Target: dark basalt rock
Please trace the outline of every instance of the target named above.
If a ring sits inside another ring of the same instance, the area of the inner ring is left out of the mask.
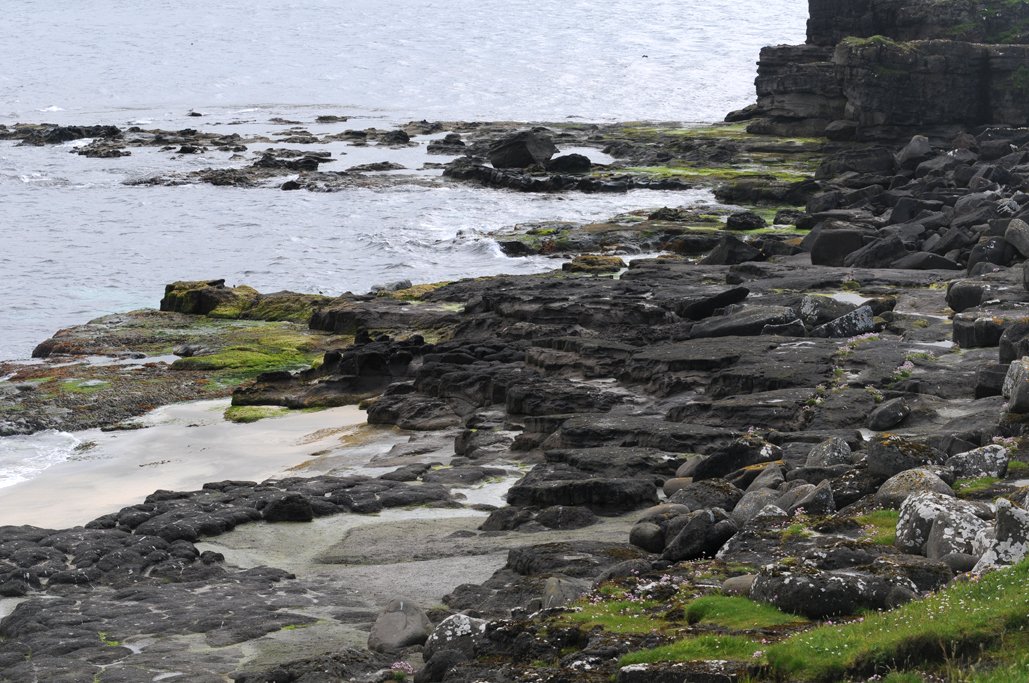
[[[537,164],[544,164],[553,156],[557,149],[549,135],[536,129],[529,131],[522,131],[500,141],[490,148],[489,157],[491,163],[496,169],[513,168],[524,168]]]

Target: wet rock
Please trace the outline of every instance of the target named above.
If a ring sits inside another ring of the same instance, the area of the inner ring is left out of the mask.
[[[736,230],[745,231],[761,229],[767,226],[766,220],[754,212],[746,211],[730,214],[726,222],[726,228],[730,230]]]
[[[636,479],[598,477],[563,465],[542,465],[535,468],[508,491],[507,498],[509,505],[517,506],[549,507],[554,505],[571,506],[583,506],[603,512],[628,511],[657,503],[657,486],[653,481]]]
[[[764,260],[765,256],[760,250],[753,247],[732,235],[724,235],[716,246],[700,261],[700,265],[729,265],[755,261]]]
[[[489,151],[489,159],[494,168],[502,169],[513,168],[524,168],[537,164],[544,164],[551,159],[557,149],[549,135],[541,131],[535,130],[529,130],[516,133],[497,142]]]
[[[298,494],[287,494],[287,495],[275,498],[264,507],[262,513],[265,520],[271,522],[304,522],[313,521],[314,513],[310,500],[305,496]]]
[[[590,172],[592,168],[592,164],[589,158],[580,154],[570,154],[553,158],[546,164],[547,170],[557,173],[580,174],[585,174]]]

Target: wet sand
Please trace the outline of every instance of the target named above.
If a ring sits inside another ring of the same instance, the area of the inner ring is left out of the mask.
[[[140,502],[154,490],[195,490],[207,482],[231,479],[259,481],[282,474],[336,446],[365,423],[365,413],[352,406],[313,412],[293,413],[248,424],[237,424],[224,420],[223,413],[230,402],[226,399],[169,405],[155,410],[140,420],[149,427],[133,431],[102,432],[96,429],[74,433],[83,443],[96,443],[70,460],[52,466],[33,479],[0,490],[0,525],[29,525],[53,528],[79,526],[97,517]]]

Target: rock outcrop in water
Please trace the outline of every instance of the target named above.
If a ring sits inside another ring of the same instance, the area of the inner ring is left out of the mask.
[[[903,0],[811,0],[806,45],[765,47],[762,51],[756,83],[758,98],[756,106],[730,116],[758,118],[747,128],[754,132],[790,135],[826,135],[834,139],[897,139],[917,133],[949,138],[961,130],[984,125],[1026,125],[1029,119],[1029,6],[1025,2],[925,0],[910,2]]]

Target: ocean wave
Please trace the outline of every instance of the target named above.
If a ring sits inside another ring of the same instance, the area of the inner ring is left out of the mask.
[[[82,442],[71,433],[53,430],[48,430],[31,435],[0,437],[0,488],[11,486],[30,479],[52,466],[68,460]]]

